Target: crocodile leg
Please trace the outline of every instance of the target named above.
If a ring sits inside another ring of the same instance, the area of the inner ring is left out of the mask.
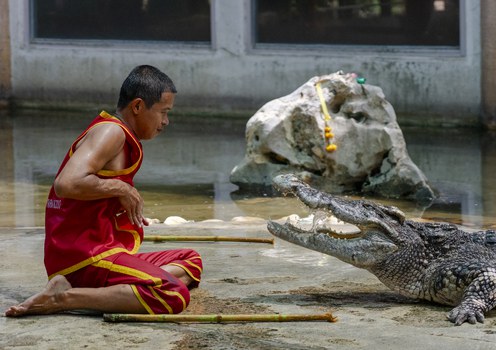
[[[460,325],[465,322],[473,324],[477,322],[484,323],[484,314],[496,306],[496,269],[488,268],[490,269],[484,269],[470,284],[466,289],[462,299],[461,303],[447,314],[447,318],[456,325]]]

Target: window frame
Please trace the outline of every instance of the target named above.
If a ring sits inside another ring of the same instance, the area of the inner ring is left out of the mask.
[[[199,41],[180,41],[144,40],[132,40],[110,39],[77,39],[55,38],[40,38],[35,36],[35,0],[27,0],[27,14],[29,26],[28,35],[28,42],[32,44],[69,46],[86,47],[119,47],[132,49],[137,47],[142,48],[168,48],[205,49],[212,50],[215,46],[215,26],[214,7],[211,3],[210,10],[210,41],[201,42]]]
[[[360,53],[401,55],[432,56],[461,57],[467,55],[467,45],[466,40],[467,36],[466,15],[466,0],[459,0],[459,26],[460,40],[458,46],[422,45],[362,45],[352,44],[348,45],[338,44],[299,44],[277,43],[260,43],[256,42],[257,29],[256,26],[256,0],[250,0],[250,23],[251,51],[256,54],[267,55],[279,54],[286,52],[296,56],[321,55],[328,55],[332,53],[333,57],[347,56]]]

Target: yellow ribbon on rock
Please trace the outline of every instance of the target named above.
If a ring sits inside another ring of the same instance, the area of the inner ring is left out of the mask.
[[[324,116],[324,121],[325,125],[324,132],[324,136],[326,145],[325,149],[329,152],[333,152],[337,149],[337,145],[332,143],[331,139],[335,136],[332,132],[332,128],[328,125],[331,119],[323,93],[321,85],[321,80],[315,84],[315,85],[318,96],[320,101],[322,112]]]

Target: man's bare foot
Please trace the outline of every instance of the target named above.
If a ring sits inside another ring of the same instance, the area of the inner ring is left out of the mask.
[[[72,288],[72,286],[63,275],[58,275],[49,281],[44,290],[28,299],[22,303],[11,307],[5,312],[5,316],[10,317],[17,317],[26,315],[45,314],[52,314],[63,310],[63,306],[61,304],[62,294],[66,291]]]

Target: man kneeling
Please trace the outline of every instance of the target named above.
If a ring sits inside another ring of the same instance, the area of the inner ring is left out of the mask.
[[[143,238],[143,225],[147,225],[143,212],[143,200],[133,184],[133,179],[142,164],[143,150],[140,140],[154,139],[169,123],[168,113],[172,108],[177,91],[171,79],[155,67],[145,65],[134,68],[122,84],[116,111],[113,115],[102,111],[73,143],[63,161],[50,191],[46,206],[45,229],[45,264],[49,281],[44,290],[18,305],[11,307],[5,312],[6,316],[13,317],[31,314],[48,314],[72,310],[89,310],[112,313],[180,313],[188,306],[190,299],[189,289],[199,286],[202,269],[201,256],[193,250],[185,249],[143,253],[137,253]]]

